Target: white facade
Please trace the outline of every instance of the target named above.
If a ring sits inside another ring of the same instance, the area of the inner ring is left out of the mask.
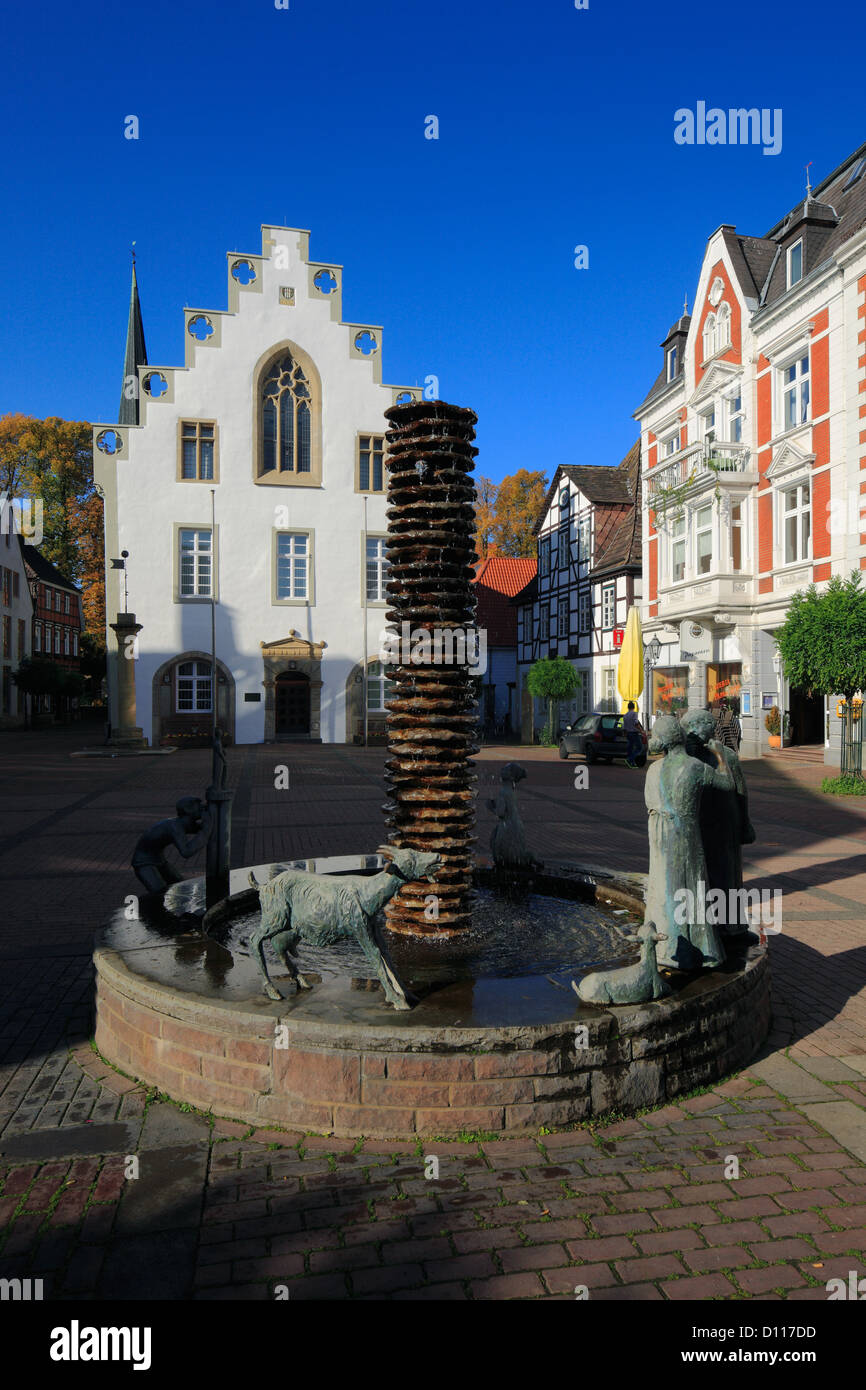
[[[770,703],[789,713],[792,741],[825,747],[825,761],[838,761],[839,727],[834,700],[790,690],[776,657],[774,632],[784,621],[791,595],[814,581],[820,590],[832,576],[866,568],[866,510],[862,502],[863,433],[863,344],[866,234],[860,229],[832,255],[824,256],[819,246],[801,278],[764,303],[760,286],[746,280],[741,245],[732,228],[723,225],[708,240],[696,292],[694,312],[677,344],[680,358],[675,376],[654,390],[638,411],[646,462],[643,516],[644,637],[662,642],[659,668],[691,707],[702,706],[727,688],[739,704],[745,756],[757,756],[769,747],[764,718]],[[716,337],[706,331],[707,317],[728,310]],[[682,645],[683,623],[696,639]],[[653,510],[670,489],[667,508]]]
[[[12,674],[24,659],[31,656],[31,638],[33,605],[23,558],[20,535],[14,530],[16,523],[12,509],[6,505],[0,512],[2,523],[0,527],[0,728],[13,727],[25,723],[25,697],[12,680]]]
[[[137,721],[149,741],[171,741],[188,730],[209,730],[210,579],[213,575],[219,722],[237,744],[290,736],[337,743],[353,740],[362,724],[364,655],[375,662],[386,618],[381,553],[369,570],[379,596],[367,600],[367,541],[385,538],[385,475],[376,448],[387,427],[383,412],[399,399],[421,397],[421,390],[381,385],[382,329],[341,322],[342,267],[309,262],[309,232],[264,226],[262,255],[228,255],[228,311],[184,309],[185,366],[138,368],[140,424],[94,426],[96,481],[105,494],[108,620],[123,608],[123,574],[109,564],[127,550],[128,606],[141,624],[136,665]],[[283,387],[279,407],[265,418],[262,393],[268,379]],[[269,447],[266,434],[279,420],[280,434]],[[369,702],[375,711],[380,683],[372,682]]]

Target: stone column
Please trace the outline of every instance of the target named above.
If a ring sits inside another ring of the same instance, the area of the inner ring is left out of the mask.
[[[134,663],[136,658],[136,639],[143,626],[136,622],[134,613],[118,613],[116,622],[110,625],[116,636],[118,646],[117,669],[117,708],[114,712],[110,745],[122,748],[137,749],[148,747],[142,729],[136,725],[136,697]]]

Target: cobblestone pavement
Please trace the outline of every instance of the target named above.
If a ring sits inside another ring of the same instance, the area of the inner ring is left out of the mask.
[[[864,1271],[866,1245],[866,807],[817,797],[821,767],[747,763],[757,843],[747,848],[747,885],[784,890],[783,932],[771,940],[775,1022],[770,1044],[746,1072],[701,1095],[621,1123],[516,1140],[392,1144],[262,1131],[185,1112],[155,1099],[102,1063],[92,1050],[90,949],[94,927],[136,885],[126,865],[137,833],[209,779],[205,751],[137,758],[71,758],[85,741],[80,729],[0,736],[2,920],[0,924],[0,1277],[42,1278],[46,1299],[261,1299],[277,1296],[279,1284],[294,1298],[571,1299],[582,1284],[594,1299],[826,1298],[826,1280]],[[235,855],[246,862],[373,849],[382,837],[381,750],[257,745],[229,750],[230,784],[235,787]],[[574,767],[541,750],[496,748],[479,756],[480,805],[497,781],[499,763],[517,755],[529,768],[521,793],[528,831],[545,856],[645,869],[646,836],[641,777],[620,766],[592,768],[589,789],[574,788]],[[289,791],[274,790],[274,768],[290,767]],[[486,842],[491,817],[480,812],[479,841]]]

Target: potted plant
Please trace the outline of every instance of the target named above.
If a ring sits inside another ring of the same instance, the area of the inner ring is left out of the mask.
[[[773,748],[781,748],[782,744],[781,734],[782,730],[781,714],[778,706],[773,705],[766,715],[764,720],[765,726],[769,735],[769,745]]]

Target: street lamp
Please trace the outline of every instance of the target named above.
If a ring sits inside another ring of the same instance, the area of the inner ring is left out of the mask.
[[[661,644],[657,636],[653,636],[645,648],[645,679],[646,705],[645,714],[648,730],[651,724],[652,714],[651,687],[652,671],[659,660],[661,652]]]

